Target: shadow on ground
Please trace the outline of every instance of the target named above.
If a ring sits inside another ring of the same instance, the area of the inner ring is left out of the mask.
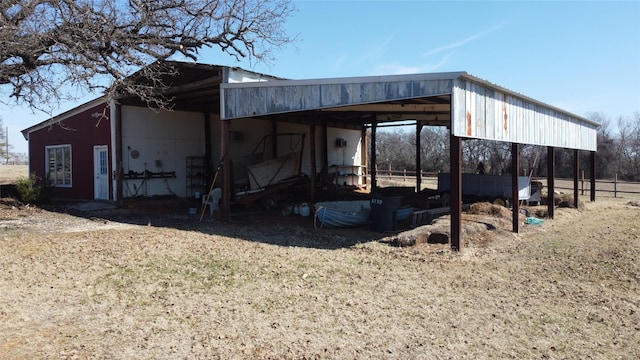
[[[210,235],[223,236],[276,245],[324,249],[335,249],[346,248],[362,243],[377,241],[394,233],[382,233],[371,230],[367,225],[363,227],[334,229],[315,226],[313,215],[307,217],[291,214],[284,217],[279,211],[267,211],[256,206],[233,209],[229,220],[222,220],[215,215],[211,216],[208,212],[201,216],[199,206],[196,214],[190,214],[188,210],[197,205],[185,199],[173,199],[145,200],[125,203],[123,207],[117,207],[111,203],[94,201],[88,202],[57,201],[41,207],[46,210],[94,220],[98,219],[135,225],[160,227],[199,232]],[[397,232],[407,230],[402,223]]]

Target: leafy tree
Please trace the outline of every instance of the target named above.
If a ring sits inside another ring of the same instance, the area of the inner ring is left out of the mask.
[[[176,56],[197,60],[199,50],[208,47],[215,47],[237,59],[248,58],[254,61],[272,61],[272,51],[293,41],[284,31],[284,25],[294,9],[291,0],[23,0],[3,0],[0,4],[0,83],[18,103],[23,102],[35,108],[56,100],[70,97],[62,85],[71,85],[91,91],[105,89],[107,97],[114,98],[120,88],[159,107],[169,107],[170,103],[158,95],[165,86],[159,79],[162,74],[171,71],[160,66],[147,65]],[[151,86],[142,87],[128,82],[131,73],[143,69],[140,75],[146,78]]]

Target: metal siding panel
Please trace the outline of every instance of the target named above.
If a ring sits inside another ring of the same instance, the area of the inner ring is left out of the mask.
[[[321,85],[308,85],[306,86],[302,86],[300,106],[303,108],[321,108]]]
[[[225,96],[221,96],[222,119],[228,119],[267,115],[280,112],[303,111],[319,109],[324,107],[343,106],[381,102],[385,101],[452,94],[453,79],[419,79],[379,81],[372,81],[365,78],[363,82],[345,82],[340,79],[329,79],[319,80],[315,83],[308,81],[301,81],[297,84],[293,81],[273,81],[268,83],[222,84],[222,91]]]
[[[475,135],[474,131],[475,127],[474,125],[476,116],[475,111],[475,98],[473,93],[470,88],[470,84],[467,82],[465,85],[465,105],[466,111],[465,115],[466,119],[465,124],[465,136],[470,137],[474,137]]]
[[[499,91],[494,91],[494,96],[493,101],[494,99],[493,110],[493,116],[491,120],[492,124],[491,124],[493,131],[493,137],[490,139],[502,140],[501,135],[502,135],[501,126],[502,128],[501,122],[501,118],[503,110],[504,105],[503,104],[503,94]]]
[[[366,103],[369,102],[376,102],[385,100],[385,91],[383,83],[364,83],[362,87],[362,101]],[[388,100],[394,100],[393,98]]]
[[[391,82],[387,83],[385,88],[386,98],[390,98],[397,99],[407,98],[411,97],[412,93],[412,81],[404,81],[402,82]]]
[[[221,105],[221,109],[225,109],[221,113],[221,118],[232,118],[236,116],[235,110],[237,109],[236,103],[236,96],[237,92],[232,89],[223,89],[221,92],[225,95],[221,99],[222,104]]]
[[[466,93],[461,82],[457,80],[455,85],[453,89],[452,96],[453,117],[451,120],[451,133],[456,136],[461,137],[465,137],[466,129],[465,131],[466,121],[466,103],[465,101]]]
[[[485,97],[486,87],[482,86],[474,86],[474,91],[476,99],[475,102],[475,111],[476,115],[475,122],[475,130],[476,136],[482,138],[486,138],[486,124],[487,120],[485,108],[485,103],[486,95]]]
[[[348,104],[353,103],[352,98],[352,94],[353,84],[342,84],[340,87],[340,104]]]
[[[485,93],[485,112],[486,116],[485,117],[485,121],[486,137],[491,139],[495,138],[495,127],[494,129],[495,109],[496,104],[495,95],[495,90],[491,89],[487,89]]]
[[[336,106],[340,105],[342,96],[341,91],[341,84],[322,84],[321,87],[321,106],[325,107]]]
[[[222,116],[226,119],[256,116],[282,112],[313,110],[325,107],[343,106],[440,95],[452,94],[452,134],[461,137],[473,137],[494,140],[596,151],[597,147],[597,125],[575,116],[486,82],[476,81],[465,76],[452,78],[432,78],[424,77],[416,79],[405,77],[376,81],[376,78],[354,79],[350,82],[328,79],[315,82],[277,82],[223,87]]]

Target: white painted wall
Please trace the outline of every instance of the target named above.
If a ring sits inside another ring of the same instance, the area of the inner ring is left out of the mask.
[[[330,173],[339,172],[337,181],[339,185],[363,185],[364,181],[363,177],[364,171],[362,167],[362,152],[367,150],[362,148],[361,131],[357,130],[349,130],[333,128],[327,128],[327,141],[328,163],[330,167]],[[336,139],[344,139],[346,142],[346,147],[336,147]],[[352,176],[354,174],[359,176]]]
[[[186,157],[191,156],[205,156],[204,114],[200,113],[177,111],[168,111],[155,112],[149,109],[140,107],[122,106],[122,124],[123,168],[125,175],[131,170],[140,173],[146,170],[153,172],[168,171],[175,171],[176,178],[123,179],[123,197],[167,195],[187,196],[186,167]],[[258,147],[266,134],[271,134],[272,124],[270,120],[250,119],[231,120],[230,131],[241,133],[242,139],[232,139],[229,143],[230,159],[237,163],[238,159],[249,155]],[[327,133],[329,165],[361,165],[360,131],[328,128]],[[305,133],[302,155],[301,172],[308,175],[311,173],[309,126],[289,123],[277,123],[277,133]],[[218,114],[211,114],[212,163],[214,167],[219,164],[222,156],[221,149],[221,123]],[[298,136],[281,136],[278,140],[278,156],[288,155],[299,140]],[[256,152],[264,152],[264,160],[273,158],[271,142],[267,142],[265,148],[259,147]],[[362,178],[339,178],[341,186],[345,180],[350,185],[362,183]],[[336,148],[335,141],[338,137],[347,140],[347,146],[343,148]],[[322,153],[316,152],[317,171],[321,170]],[[322,135],[318,128],[316,132],[316,144],[320,144]],[[344,168],[330,168],[330,172],[339,171],[352,172]],[[135,149],[139,154],[138,159],[130,156]],[[237,182],[243,174],[236,174],[235,179]]]
[[[327,128],[327,151],[329,170],[330,173],[341,171],[346,174],[353,173],[362,174],[360,167],[361,163],[361,131],[333,128]],[[303,152],[302,157],[301,172],[308,175],[311,173],[309,126],[305,125],[288,123],[278,123],[278,133],[304,133],[305,135]],[[338,179],[339,185],[344,185],[345,181],[349,185],[362,185],[363,181],[362,177],[357,177],[345,176]],[[279,144],[278,151],[280,155],[287,154],[292,146],[291,142],[286,137],[279,140]],[[322,156],[319,145],[316,150],[316,172],[320,172],[322,165]],[[346,140],[348,146],[340,148],[336,148],[336,140],[338,138]],[[322,138],[322,133],[318,127],[316,130],[316,144],[321,144]]]
[[[147,108],[122,106],[122,124],[123,168],[125,175],[130,170],[137,172],[150,171],[155,172],[166,171],[175,171],[176,178],[164,178],[123,180],[123,197],[142,196],[169,195],[186,196],[186,156],[204,156],[205,152],[204,141],[204,116],[200,113],[196,113],[176,111],[169,112],[165,111],[155,112]],[[138,151],[139,156],[136,160],[130,156],[134,150]]]

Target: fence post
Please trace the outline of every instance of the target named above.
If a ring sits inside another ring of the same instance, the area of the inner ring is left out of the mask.
[[[581,172],[581,195],[584,195],[584,181],[585,173],[583,169]]]
[[[406,174],[407,170],[405,168],[403,171],[403,182],[406,182]]]
[[[614,184],[614,198],[617,198],[617,172],[615,173]]]

